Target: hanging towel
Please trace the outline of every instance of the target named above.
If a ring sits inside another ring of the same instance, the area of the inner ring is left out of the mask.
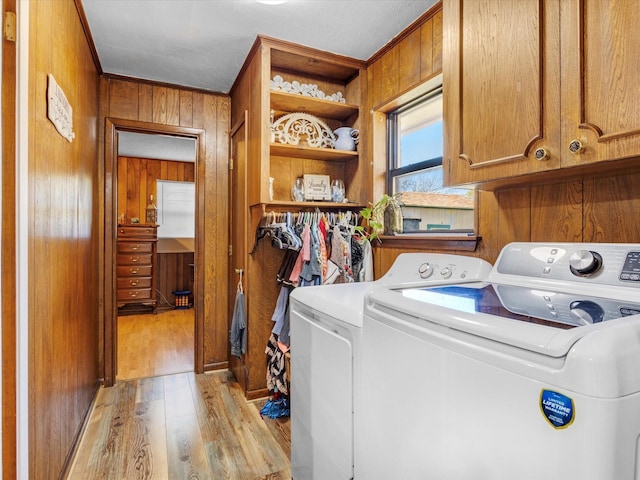
[[[236,296],[232,320],[230,336],[231,350],[232,355],[239,357],[247,352],[247,341],[246,322],[245,305],[243,289],[238,288]]]

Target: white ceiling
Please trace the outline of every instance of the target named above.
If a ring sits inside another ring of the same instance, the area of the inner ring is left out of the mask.
[[[437,0],[292,0],[280,5],[265,5],[252,0],[81,0],[103,72],[113,74],[217,92],[228,93],[257,35],[264,35],[362,60],[367,60],[432,6]]]
[[[167,160],[191,162],[195,162],[196,158],[196,144],[195,139],[165,135],[130,132],[123,131],[118,133],[118,155],[122,156],[138,158],[149,158],[157,160]]]

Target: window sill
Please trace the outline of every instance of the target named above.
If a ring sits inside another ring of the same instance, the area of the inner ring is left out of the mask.
[[[462,251],[467,251],[472,252],[476,250],[478,243],[482,237],[473,235],[453,234],[435,234],[427,233],[425,234],[415,234],[383,235],[379,237],[380,242],[372,242],[376,248],[399,248]]]

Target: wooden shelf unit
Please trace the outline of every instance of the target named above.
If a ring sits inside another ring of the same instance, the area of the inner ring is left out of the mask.
[[[248,352],[240,358],[231,356],[229,363],[230,369],[244,388],[248,399],[266,395],[264,350],[272,329],[271,317],[281,286],[274,280],[283,254],[264,241],[254,246],[257,227],[263,221],[265,212],[275,211],[352,210],[359,211],[371,198],[371,162],[367,158],[367,141],[360,141],[356,151],[348,151],[271,143],[272,110],[276,119],[288,113],[305,113],[315,116],[333,130],[345,126],[359,130],[361,139],[366,139],[368,129],[363,107],[366,103],[367,75],[365,62],[267,37],[258,36],[231,90],[232,157],[234,165],[231,174],[232,196],[230,203],[233,217],[229,281],[235,286],[238,276],[236,269],[244,273],[248,336]],[[296,179],[306,174],[328,175],[331,180],[342,179],[345,185],[345,196],[352,203],[316,202],[291,202],[291,187]],[[315,85],[328,96],[341,91],[345,104],[271,89],[271,81],[278,74],[284,81]],[[274,179],[273,198],[269,194],[269,177]],[[230,302],[236,293],[230,290]],[[234,310],[230,304],[229,319]]]

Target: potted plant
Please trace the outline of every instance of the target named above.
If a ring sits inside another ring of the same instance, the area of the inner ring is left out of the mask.
[[[400,192],[393,195],[384,194],[374,203],[370,206],[363,209],[359,212],[366,221],[368,229],[364,226],[357,227],[357,230],[371,241],[377,238],[381,243],[379,236],[384,234],[391,235],[402,232],[402,218],[400,196]]]

